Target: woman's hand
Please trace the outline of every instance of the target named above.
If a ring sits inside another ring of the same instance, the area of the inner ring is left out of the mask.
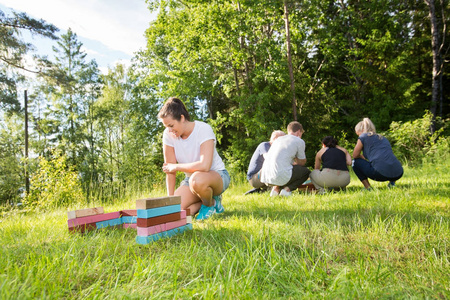
[[[176,173],[177,169],[177,164],[171,163],[164,163],[162,169],[166,174]]]

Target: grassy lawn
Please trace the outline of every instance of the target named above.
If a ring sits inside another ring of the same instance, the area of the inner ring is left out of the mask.
[[[243,195],[250,187],[246,183],[234,184],[224,195],[223,201],[226,211],[204,222],[193,222],[194,229],[183,234],[142,246],[135,243],[136,232],[132,229],[105,229],[83,235],[67,233],[67,208],[44,213],[9,212],[0,219],[0,299],[46,298],[51,299],[145,299],[180,299],[191,298],[218,299],[296,299],[301,298],[350,299],[396,299],[413,298],[449,299],[450,293],[450,161],[436,165],[428,164],[420,168],[405,168],[405,174],[394,189],[387,189],[386,183],[373,183],[374,191],[365,192],[355,176],[346,192],[322,195],[295,193],[289,198],[274,197],[264,194]],[[104,206],[106,212],[135,208],[134,200]],[[163,196],[163,190],[144,196]]]

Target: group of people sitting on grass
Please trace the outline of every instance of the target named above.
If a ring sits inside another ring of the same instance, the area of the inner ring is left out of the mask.
[[[348,151],[339,145],[336,139],[331,136],[327,136],[322,139],[322,147],[315,155],[314,170],[310,171],[306,166],[305,143],[301,138],[304,131],[302,125],[295,121],[290,123],[287,128],[287,135],[279,131],[274,131],[269,142],[263,142],[258,146],[251,159],[247,174],[247,179],[254,189],[246,193],[262,192],[271,187],[270,196],[290,196],[292,192],[304,183],[309,177],[316,190],[321,194],[329,190],[344,189],[350,182],[350,176],[348,167],[352,165],[354,172],[367,190],[371,189],[368,178],[378,181],[389,181],[388,187],[393,187],[398,179],[402,177],[403,173],[402,165],[393,153],[390,143],[386,138],[376,133],[375,126],[369,118],[365,118],[355,126],[355,132],[359,136],[353,152],[353,160]]]
[[[200,121],[191,121],[186,107],[180,99],[173,97],[167,100],[158,115],[165,128],[163,135],[163,147],[164,163],[162,168],[166,175],[166,188],[169,196],[176,195],[181,196],[181,208],[190,210],[191,215],[198,214],[196,220],[203,220],[224,211],[221,196],[230,184],[230,176],[216,149],[216,137],[210,125]],[[287,128],[287,135],[282,131],[274,131],[269,142],[260,143],[250,162],[248,180],[257,192],[271,188],[270,196],[288,196],[309,178],[316,188],[322,193],[331,188],[345,188],[350,182],[348,167],[352,162],[348,151],[337,145],[337,141],[332,137],[325,137],[322,142],[324,147],[316,154],[314,170],[311,172],[306,166],[305,143],[301,138],[304,131],[302,125],[297,122],[291,122]],[[354,128],[359,137],[353,153],[353,170],[366,189],[371,189],[368,178],[379,181],[388,181],[391,187],[403,174],[402,166],[393,153],[390,145],[386,138],[376,134],[375,125],[366,117]],[[176,172],[184,172],[186,176],[177,189],[176,186]]]

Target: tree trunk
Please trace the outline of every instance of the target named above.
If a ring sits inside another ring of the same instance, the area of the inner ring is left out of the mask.
[[[287,50],[288,66],[290,78],[290,84],[292,96],[292,100],[293,120],[297,122],[297,103],[295,93],[295,89],[293,71],[291,53],[291,43],[290,39],[289,20],[289,13],[287,5],[287,1],[285,0],[284,3],[284,14],[285,22],[286,38]]]
[[[436,114],[440,88],[440,76],[439,76],[441,69],[441,59],[439,43],[440,38],[439,35],[439,28],[436,15],[436,9],[434,0],[425,0],[425,2],[429,8],[429,16],[431,24],[432,44],[433,70],[432,68],[432,95],[430,111],[432,114],[432,122],[430,130],[433,135],[436,129]]]

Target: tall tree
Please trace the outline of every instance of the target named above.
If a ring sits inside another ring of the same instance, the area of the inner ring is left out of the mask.
[[[446,18],[446,1],[440,1],[440,5],[435,2],[435,0],[424,0],[429,10],[428,16],[430,21],[431,35],[432,70],[431,106],[430,110],[433,116],[433,121],[430,129],[433,134],[436,129],[436,122],[437,108],[440,103],[440,117],[442,117],[443,95],[443,90],[442,81],[444,69],[444,64],[443,53],[449,50],[450,46],[445,49],[445,38],[447,33]],[[438,14],[440,10],[442,14]]]
[[[92,60],[89,64],[86,60],[86,54],[82,49],[82,43],[78,41],[76,34],[69,28],[66,34],[62,35],[57,47],[52,47],[55,54],[56,61],[53,68],[45,74],[48,83],[53,89],[52,94],[54,103],[56,118],[59,123],[59,131],[57,135],[59,142],[59,146],[66,154],[72,165],[76,165],[83,160],[84,155],[83,150],[84,128],[88,114],[87,110],[89,106],[91,91],[98,77],[98,72],[97,64]]]
[[[44,21],[31,18],[24,13],[18,13],[12,10],[12,16],[8,16],[0,9],[0,108],[15,111],[19,110],[20,106],[17,95],[17,83],[24,79],[16,71],[21,70],[34,73],[38,73],[40,69],[30,69],[25,65],[24,60],[25,55],[35,49],[31,43],[24,42],[21,38],[22,31],[28,31],[33,35],[37,35],[49,38],[55,40],[59,38],[54,34],[59,30],[55,26]],[[40,59],[36,55],[35,59]]]

